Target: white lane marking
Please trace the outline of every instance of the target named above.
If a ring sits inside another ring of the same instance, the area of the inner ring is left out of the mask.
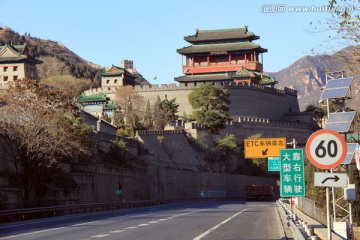
[[[247,210],[248,209],[245,209],[233,215],[220,223],[212,228],[206,231],[200,235],[194,238],[193,240],[199,240],[201,239],[210,233],[218,228],[222,225],[228,222],[234,218],[238,215]]]
[[[139,228],[137,227],[136,227],[132,226],[134,227],[128,227],[124,229],[126,230]]]
[[[147,226],[151,224],[140,224],[136,226],[140,227],[143,226]]]
[[[115,230],[113,231],[108,232],[110,233],[119,233],[127,231],[125,230]]]
[[[100,234],[98,235],[92,236],[89,238],[101,238],[109,236],[111,234]]]
[[[150,224],[158,223],[160,221],[149,221],[151,222],[147,222]]]
[[[9,239],[19,237],[30,235],[31,235],[39,233],[47,232],[49,231],[62,229],[67,227],[58,227],[60,228],[55,228],[49,229],[38,231],[27,233],[15,235],[10,236],[6,237],[1,237],[0,239]]]
[[[166,221],[168,219],[159,219],[159,221]]]
[[[82,223],[71,225],[71,227],[78,226],[86,225],[89,224],[96,223],[101,221],[103,220],[97,220],[99,221],[95,221]]]
[[[39,233],[48,232],[48,231],[57,230],[61,229],[68,228],[68,226],[66,227],[62,227],[47,229],[33,232],[21,234],[14,235],[6,237],[0,237],[0,240],[7,239],[15,238],[25,236],[31,235]],[[70,227],[86,225],[87,224],[95,223],[100,222],[105,220],[103,219],[101,220],[100,220],[89,222],[82,223],[70,225]],[[106,219],[107,220],[111,220],[121,218],[136,216],[136,214],[127,214],[129,215],[118,216]],[[197,210],[195,211],[178,214],[176,215],[181,216],[191,214],[193,213],[208,210],[206,209],[200,209],[202,210]],[[47,222],[49,221],[40,221],[36,222],[31,222],[22,224],[14,225],[11,226],[22,226],[31,224],[36,223],[40,223]],[[160,220],[148,222],[151,223],[157,223],[160,221],[165,221],[168,219],[158,219]],[[135,229],[138,227],[127,227],[129,228],[124,228],[127,229]],[[77,217],[80,216],[80,215],[77,215]],[[4,228],[5,226],[4,227],[0,227],[0,228]],[[85,215],[86,214],[81,215],[81,216]],[[68,217],[71,218],[73,217]],[[53,220],[48,220],[51,221]]]

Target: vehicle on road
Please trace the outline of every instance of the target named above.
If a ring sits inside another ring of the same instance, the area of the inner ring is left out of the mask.
[[[274,199],[274,195],[273,186],[269,185],[248,185],[244,187],[246,198],[247,201],[273,201]]]

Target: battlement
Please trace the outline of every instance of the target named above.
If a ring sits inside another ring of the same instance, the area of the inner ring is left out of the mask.
[[[120,63],[120,67],[126,69],[134,69],[133,60],[122,60]]]
[[[137,85],[135,86],[135,90],[139,92],[152,91],[159,91],[176,90],[191,90],[197,87],[196,85],[192,84],[186,85],[183,83],[181,83],[178,85],[174,83],[172,84],[164,84],[156,85],[158,84],[148,85]]]
[[[239,83],[231,83],[233,82],[221,84],[220,82],[214,82],[213,85],[219,87],[223,87],[229,89],[245,89],[254,90],[272,93],[277,94],[284,94],[288,95],[297,96],[297,91],[293,89],[288,88],[280,89],[268,87],[262,85],[256,84],[250,84],[250,85]],[[148,85],[136,85],[134,89],[138,92],[153,92],[163,91],[186,90],[192,90],[204,84],[205,83],[186,83],[188,84],[182,83],[178,84],[172,83],[174,84],[164,84],[156,85],[158,84]],[[118,87],[116,86],[110,86],[108,87],[104,87],[94,88],[84,91],[85,95],[89,95],[101,93],[108,94],[115,93]]]
[[[137,136],[152,135],[170,135],[179,134],[183,134],[185,133],[184,130],[155,130],[151,131],[143,130],[138,130],[136,133]]]
[[[247,124],[259,124],[273,126],[293,127],[302,128],[312,128],[312,124],[310,123],[293,122],[287,121],[272,120],[263,118],[249,117],[236,117],[232,116],[233,120],[226,123],[226,125],[234,125],[234,126],[246,123]]]
[[[83,92],[86,96],[96,94],[102,93],[107,94],[111,94],[115,93],[118,87],[112,86],[110,87],[104,87],[94,88],[87,90],[86,90]]]
[[[229,83],[213,82],[213,85],[217,87],[222,87],[230,89],[245,89],[260,90],[265,92],[269,92],[277,94],[286,94],[290,95],[297,96],[297,91],[293,89],[287,88],[285,87],[282,91],[282,89],[273,88],[257,84],[253,84],[253,83],[249,85],[248,84],[236,83],[231,82]],[[139,92],[159,91],[178,90],[192,90],[204,84],[205,83],[180,83],[179,85],[175,84],[147,85],[139,85],[135,86],[135,90]]]

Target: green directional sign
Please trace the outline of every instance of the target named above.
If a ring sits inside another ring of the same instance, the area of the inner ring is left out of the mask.
[[[280,176],[281,190],[280,188],[281,197],[296,197],[305,196],[305,187],[304,168],[303,149],[280,149]]]
[[[269,157],[268,160],[268,171],[280,171],[280,161],[278,157]]]

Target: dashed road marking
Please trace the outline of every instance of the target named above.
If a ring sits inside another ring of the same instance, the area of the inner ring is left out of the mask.
[[[158,223],[160,221],[149,221],[151,222],[147,222],[150,224]]]
[[[108,232],[110,233],[119,233],[127,231],[125,230],[115,230],[113,231]]]
[[[101,238],[109,236],[111,234],[99,234],[97,235],[89,237],[91,238]]]
[[[147,226],[151,224],[140,224],[136,226],[140,227],[143,226]]]
[[[127,230],[131,229],[135,229],[139,227],[132,226],[134,227],[130,227],[124,228]]]

